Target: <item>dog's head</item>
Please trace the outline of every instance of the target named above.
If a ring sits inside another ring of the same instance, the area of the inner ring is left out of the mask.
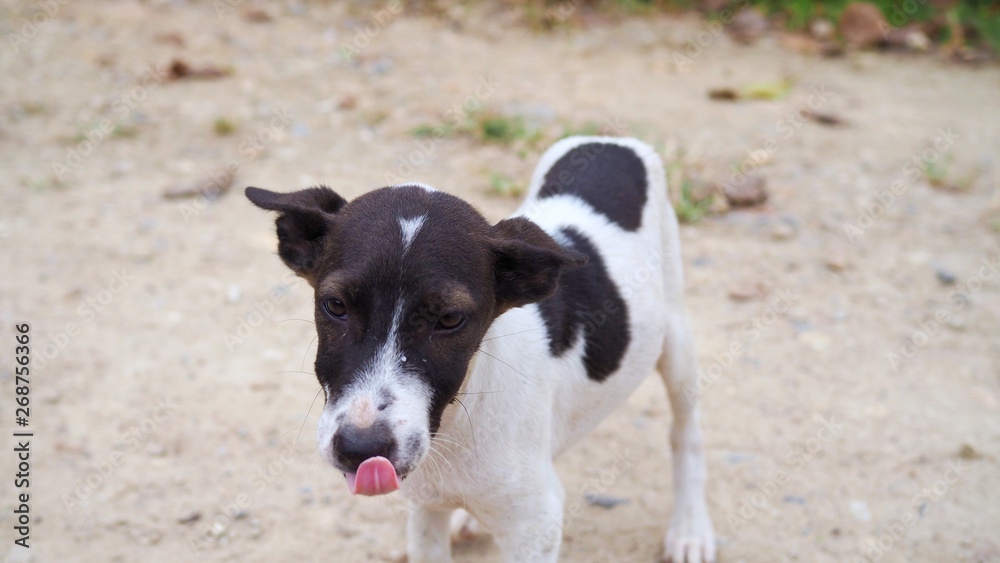
[[[456,399],[472,359],[492,321],[506,310],[544,299],[555,290],[562,269],[585,263],[586,256],[560,246],[538,226],[524,218],[511,218],[491,226],[477,211],[460,199],[417,184],[378,189],[349,202],[324,186],[284,194],[249,187],[245,194],[256,206],[281,213],[277,218],[278,253],[285,264],[315,289],[315,320],[318,336],[315,369],[327,401],[318,426],[318,445],[324,457],[347,477],[353,491],[368,494],[389,492],[425,458],[447,405]],[[358,468],[370,461],[371,470]]]

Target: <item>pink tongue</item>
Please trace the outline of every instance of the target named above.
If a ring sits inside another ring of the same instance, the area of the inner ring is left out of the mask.
[[[378,456],[365,460],[358,468],[357,473],[350,473],[346,474],[348,486],[352,494],[359,495],[373,496],[391,493],[399,488],[399,482],[395,470],[392,465],[386,458]]]

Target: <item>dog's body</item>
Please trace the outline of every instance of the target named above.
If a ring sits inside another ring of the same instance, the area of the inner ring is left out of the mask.
[[[321,452],[347,476],[352,488],[373,495],[393,490],[396,475],[405,478],[399,488],[412,507],[408,536],[409,563],[450,561],[450,527],[468,525],[463,508],[491,532],[507,561],[556,561],[561,543],[564,492],[552,462],[625,400],[652,370],[661,372],[675,415],[670,441],[674,457],[675,508],[666,543],[666,556],[677,562],[714,560],[714,538],[704,499],[705,470],[695,397],[696,358],[684,306],[678,224],[668,202],[662,164],[651,147],[632,139],[572,137],[547,150],[532,177],[528,198],[513,218],[487,229],[448,196],[421,186],[385,188],[347,204],[328,195],[286,200],[268,192],[247,193],[257,205],[278,211],[281,258],[317,288],[319,347],[316,370],[328,398],[318,431]],[[353,245],[395,247],[369,266],[354,266],[356,254],[326,248],[349,245],[350,229],[337,227],[363,221],[373,230]],[[377,288],[364,298],[345,280],[352,269]],[[312,204],[323,212],[317,216],[299,215]],[[301,248],[319,256],[303,261]],[[324,230],[317,220],[329,220],[331,227]],[[352,206],[371,212],[351,214]],[[349,355],[367,346],[353,361]]]

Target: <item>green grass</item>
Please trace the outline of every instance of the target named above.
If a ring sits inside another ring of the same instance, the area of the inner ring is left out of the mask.
[[[474,133],[483,141],[501,144],[509,144],[518,139],[525,138],[528,134],[523,118],[516,116],[507,116],[499,114],[483,114],[477,119]]]
[[[235,132],[237,125],[232,121],[224,117],[220,117],[215,120],[213,124],[213,129],[217,136],[228,136]]]
[[[524,195],[525,191],[524,186],[517,183],[507,175],[489,170],[488,177],[491,194],[504,197],[520,197]]]
[[[937,160],[923,163],[922,172],[926,180],[932,187],[951,192],[960,193],[969,192],[983,172],[980,168],[976,167],[970,170],[966,169],[963,173],[956,172],[954,164],[954,156],[950,151]]]
[[[700,220],[707,214],[712,203],[712,197],[710,196],[700,200],[695,198],[693,194],[693,186],[691,181],[685,178],[681,182],[681,188],[679,200],[675,206],[676,213],[680,222],[687,224],[694,223]]]
[[[679,186],[679,191],[671,199],[679,221],[685,224],[696,223],[709,213],[713,200],[712,196],[698,197],[695,193],[695,187],[687,172],[687,165],[681,155],[677,155],[666,167],[666,175],[669,186]]]
[[[522,116],[512,116],[489,110],[485,110],[472,113],[466,117],[464,122],[456,126],[449,124],[420,124],[409,131],[411,135],[418,138],[443,137],[449,138],[459,136],[470,138],[482,143],[509,145],[521,141],[533,146],[544,137],[541,131],[528,125]]]
[[[1000,53],[1000,3],[995,0],[959,0],[955,7],[945,8],[934,7],[935,0],[868,0],[879,8],[891,25],[897,26],[930,21],[943,15],[951,17],[973,32],[974,37],[965,36],[965,40],[968,44],[987,46]],[[551,29],[573,21],[581,21],[581,14],[594,12],[609,15],[645,16],[665,12],[693,11],[699,8],[700,2],[696,0],[504,0],[503,3],[520,9],[527,24],[537,29]],[[836,22],[848,4],[855,0],[749,0],[749,4],[758,8],[770,16],[778,16],[790,30],[804,30],[813,19],[822,17]],[[948,41],[950,37],[947,27],[940,36],[930,38],[936,41]],[[730,0],[724,9],[741,6],[741,0]],[[719,17],[721,11],[707,16],[714,19]],[[565,14],[562,19],[552,19],[557,14]]]
[[[582,125],[564,124],[563,126],[563,130],[559,138],[561,139],[573,136],[594,136],[602,134],[602,130],[600,125],[593,121],[586,121]]]

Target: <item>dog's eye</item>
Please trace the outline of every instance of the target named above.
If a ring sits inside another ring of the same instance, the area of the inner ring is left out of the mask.
[[[447,313],[438,318],[435,328],[437,330],[454,330],[464,323],[465,317],[457,313]]]
[[[332,298],[324,301],[322,305],[325,312],[332,317],[342,321],[347,318],[347,311],[346,306],[340,299]]]

